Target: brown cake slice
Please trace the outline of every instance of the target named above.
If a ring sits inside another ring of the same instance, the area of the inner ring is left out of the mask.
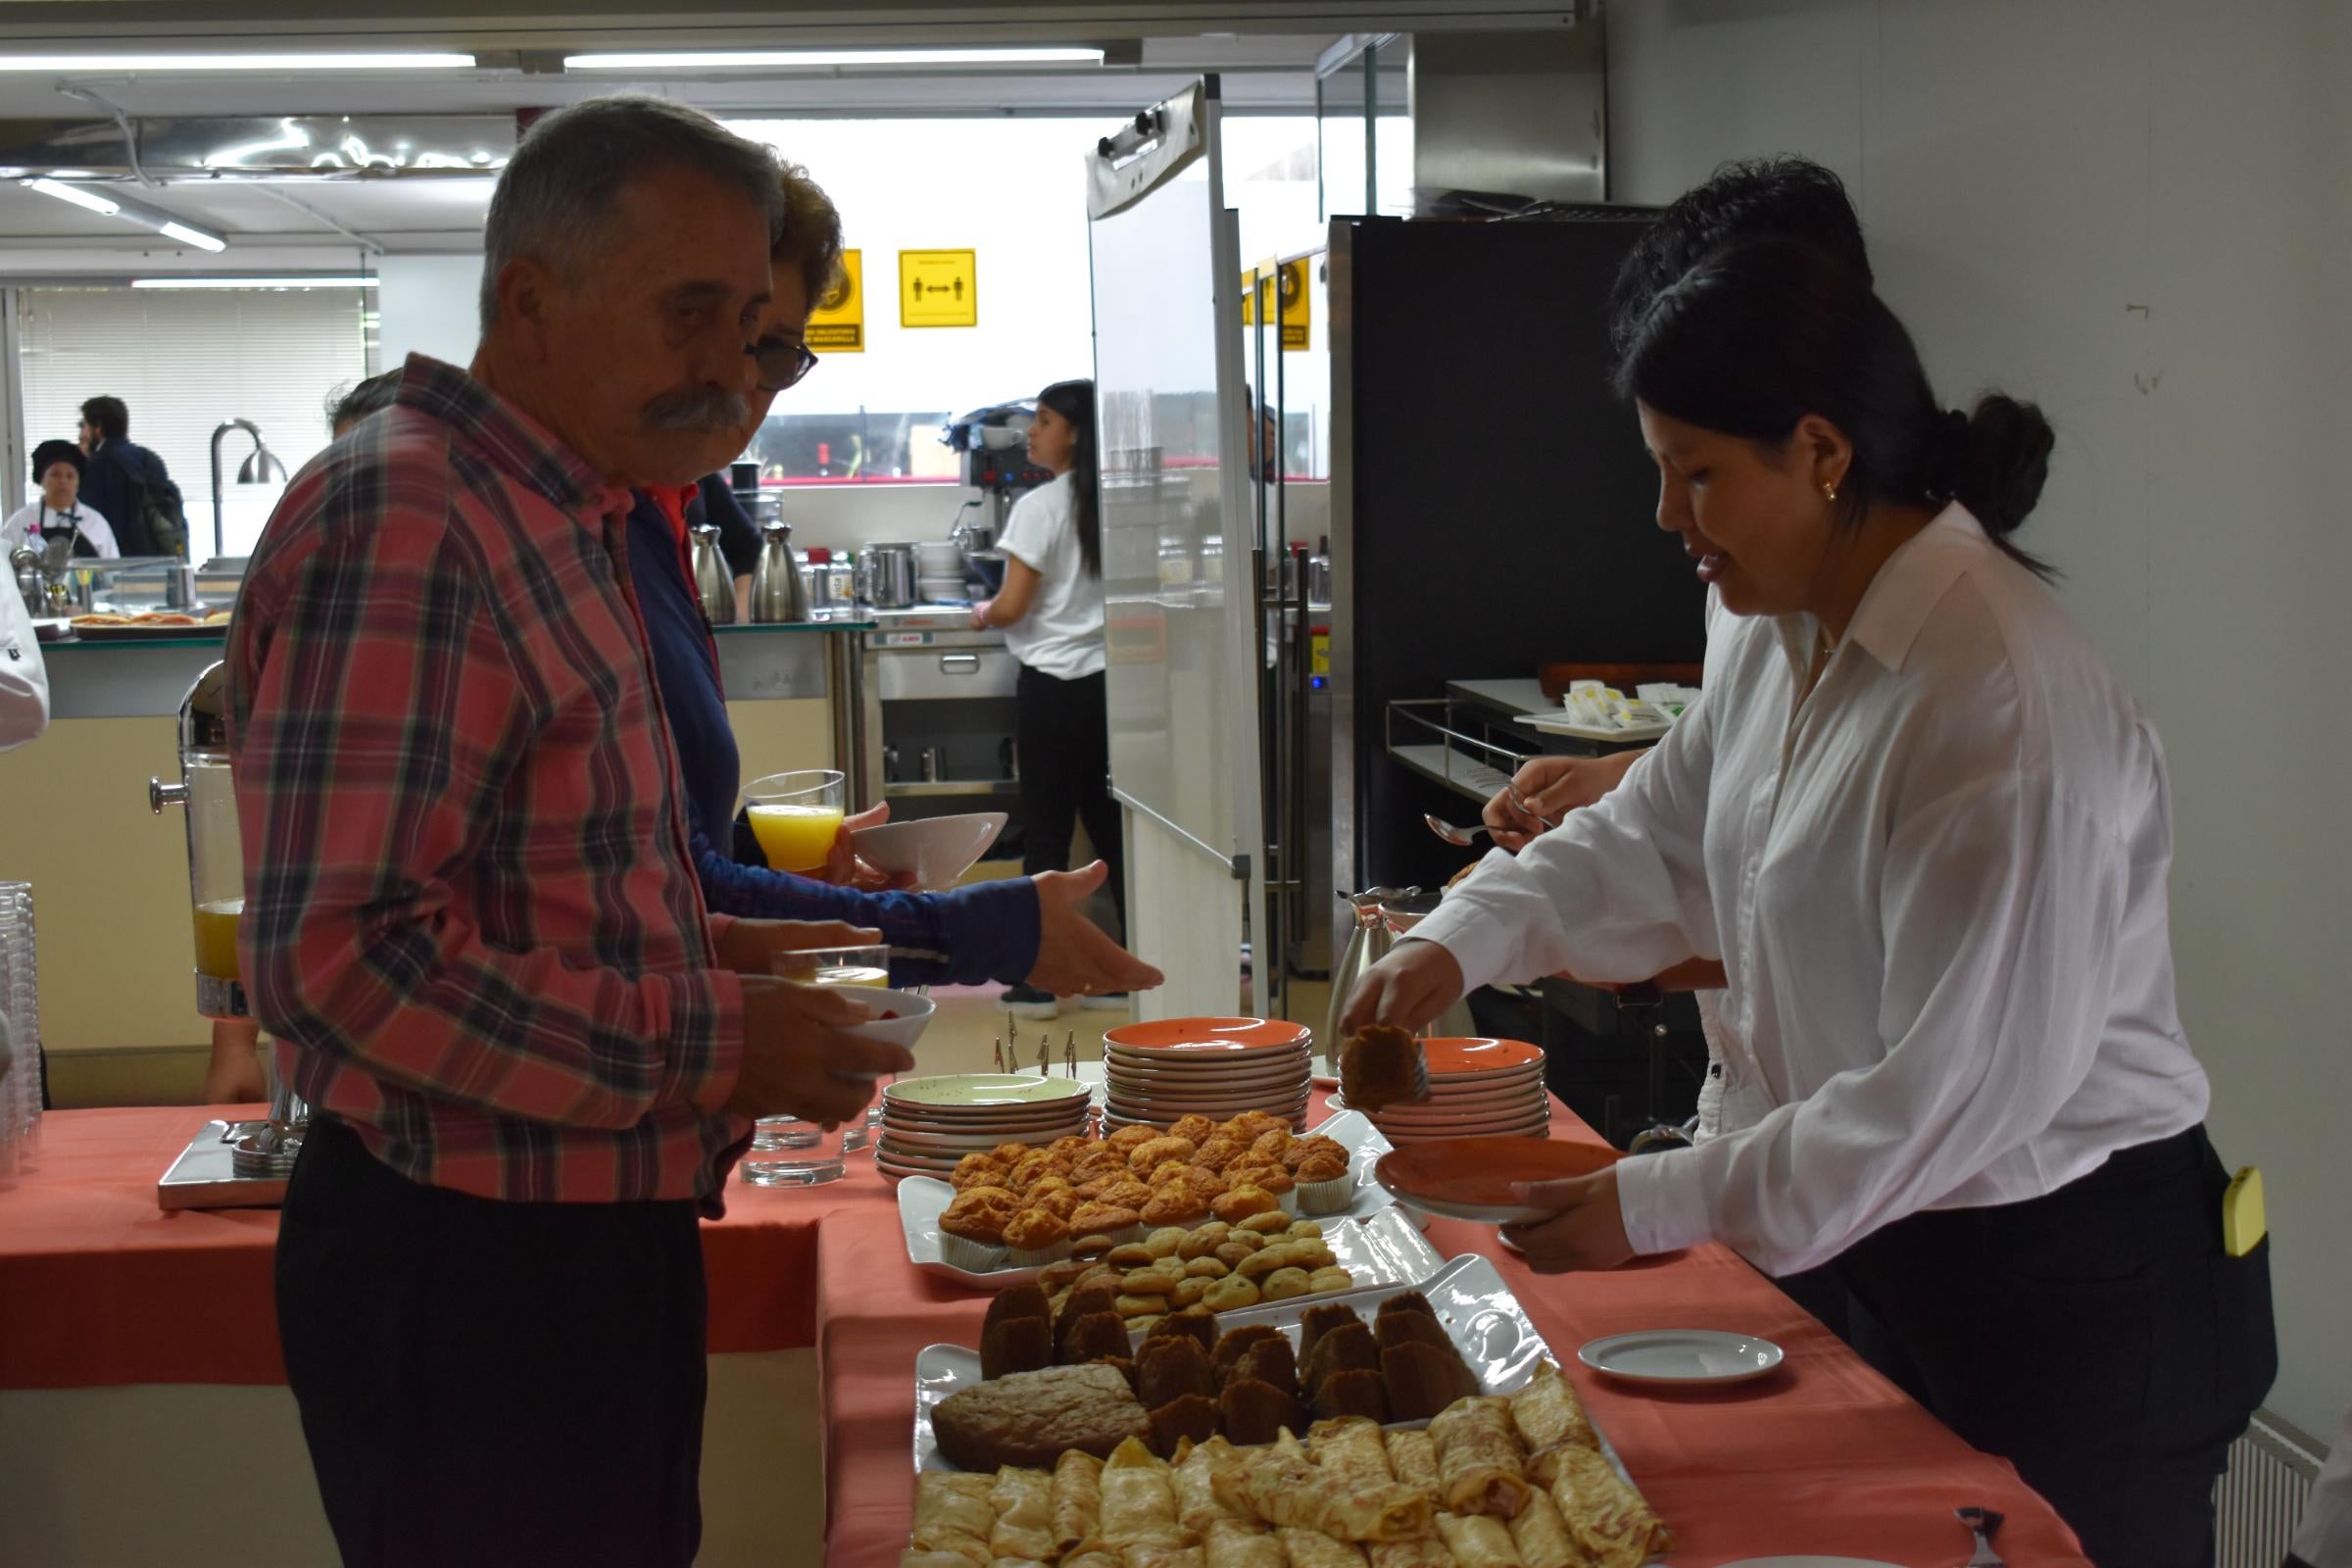
[[[1054,1364],[1052,1330],[1046,1319],[1016,1316],[985,1327],[981,1336],[980,1350],[983,1379],[998,1379],[1012,1373],[1035,1371]]]
[[[1380,1424],[1390,1420],[1389,1407],[1381,1374],[1375,1370],[1348,1368],[1331,1372],[1315,1386],[1312,1401],[1313,1412],[1320,1420],[1348,1416],[1361,1416]]]
[[[1341,1089],[1348,1106],[1370,1112],[1402,1102],[1427,1102],[1429,1094],[1426,1060],[1418,1040],[1407,1031],[1385,1025],[1370,1025],[1344,1041],[1338,1061]]]
[[[1433,1418],[1459,1399],[1480,1394],[1478,1380],[1450,1344],[1441,1348],[1416,1341],[1388,1346],[1380,1353],[1381,1374],[1387,1386],[1394,1420],[1406,1421]]]
[[[1123,1318],[1113,1309],[1104,1308],[1072,1320],[1063,1335],[1059,1357],[1064,1364],[1078,1364],[1114,1357],[1124,1358],[1130,1354],[1130,1337]]]
[[[983,1382],[950,1396],[933,1410],[932,1422],[942,1454],[964,1471],[992,1472],[1004,1465],[1050,1471],[1065,1450],[1075,1448],[1102,1458],[1128,1438],[1149,1439],[1150,1418],[1123,1377],[1114,1369],[1101,1364],[1024,1372]]]
[[[1307,1424],[1305,1413],[1296,1398],[1272,1386],[1253,1379],[1237,1378],[1228,1382],[1218,1399],[1224,1434],[1236,1446],[1249,1446],[1273,1443],[1280,1431],[1303,1432]]]
[[[1371,1328],[1357,1320],[1335,1328],[1319,1337],[1306,1358],[1300,1377],[1301,1386],[1311,1395],[1319,1394],[1322,1383],[1336,1372],[1348,1370],[1378,1371],[1379,1351]]]
[[[1288,1341],[1278,1335],[1270,1340],[1257,1342],[1246,1348],[1231,1368],[1230,1377],[1256,1379],[1295,1396],[1298,1391],[1298,1378],[1295,1354]]]
[[[1217,1391],[1208,1353],[1191,1337],[1179,1334],[1147,1341],[1137,1354],[1137,1388],[1139,1397],[1148,1408],[1155,1408],[1192,1394],[1212,1398]]]
[[[1287,1343],[1280,1329],[1271,1325],[1257,1324],[1227,1332],[1220,1337],[1212,1350],[1212,1364],[1220,1384],[1228,1380],[1241,1357],[1255,1345],[1271,1340]]]
[[[1348,1324],[1361,1324],[1361,1318],[1353,1307],[1341,1303],[1326,1303],[1307,1307],[1300,1319],[1300,1340],[1298,1352],[1298,1362],[1302,1368],[1310,1361],[1315,1345],[1325,1333]]]
[[[1149,1415],[1151,1428],[1150,1445],[1154,1452],[1163,1458],[1172,1458],[1180,1441],[1188,1439],[1195,1445],[1203,1444],[1218,1433],[1220,1410],[1217,1400],[1204,1395],[1187,1395],[1151,1409]]]
[[[1407,1312],[1382,1315],[1376,1319],[1375,1332],[1378,1343],[1383,1349],[1405,1343],[1420,1343],[1450,1351],[1454,1348],[1450,1338],[1435,1317]]]

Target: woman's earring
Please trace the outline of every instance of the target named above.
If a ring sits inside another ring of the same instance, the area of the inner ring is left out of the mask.
[[[1838,498],[1837,488],[1834,481],[1825,481],[1823,487],[1825,498],[1834,504]]]

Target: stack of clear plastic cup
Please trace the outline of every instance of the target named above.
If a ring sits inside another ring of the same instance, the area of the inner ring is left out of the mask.
[[[36,960],[31,889],[23,882],[0,882],[0,1013],[7,1017],[11,1066],[0,1082],[0,1175],[13,1174],[35,1150],[41,1106],[42,1076]]]

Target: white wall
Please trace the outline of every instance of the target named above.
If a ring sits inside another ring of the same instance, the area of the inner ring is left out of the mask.
[[[483,257],[476,255],[386,255],[378,260],[379,368],[387,369],[398,368],[413,351],[463,367],[470,363],[478,336],[478,288]]]
[[[2352,1395],[2352,1360],[2341,1345],[2352,1274],[2343,1202],[2352,1192],[2352,1067],[2340,981],[2352,855],[2339,808],[2352,761],[2336,683],[2352,527],[2339,466],[2352,423],[2352,320],[2340,283],[2352,242],[2352,26],[2328,0],[2213,5],[2187,0],[1660,0],[1610,10],[1610,150],[1615,199],[1664,203],[1731,156],[1802,152],[1839,171],[1857,195],[1882,291],[1915,332],[1947,403],[1993,384],[2041,400],[2061,434],[2049,488],[2024,541],[2065,568],[2064,595],[2154,714],[2170,753],[2178,847],[2172,888],[2181,1013],[2216,1087],[2210,1126],[2225,1160],[2266,1169],[2282,1358],[2271,1404],[2306,1430],[2330,1435]]]

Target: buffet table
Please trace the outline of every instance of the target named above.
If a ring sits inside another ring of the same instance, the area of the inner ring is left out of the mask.
[[[1708,1247],[1606,1275],[1536,1277],[1483,1228],[1439,1219],[1428,1234],[1442,1255],[1480,1250],[1494,1258],[1642,1490],[1679,1537],[1673,1563],[1693,1568],[1774,1553],[1832,1553],[1922,1564],[1964,1561],[1969,1546],[1951,1509],[1979,1503],[2008,1515],[1999,1545],[2012,1563],[2082,1563],[2070,1532],[2004,1463],[1969,1448],[1728,1250]],[[11,1190],[0,1186],[0,1390],[282,1382],[270,1298],[274,1211],[159,1212],[154,1179],[213,1110],[178,1107],[59,1112],[43,1121],[41,1150]],[[888,1568],[905,1544],[910,1512],[914,1353],[930,1342],[975,1343],[986,1302],[907,1263],[891,1186],[856,1156],[847,1180],[811,1191],[730,1189],[727,1218],[705,1226],[713,1353],[817,1347],[829,1568]],[[1768,1337],[1788,1351],[1787,1365],[1763,1381],[1721,1393],[1663,1396],[1613,1388],[1574,1364],[1575,1347],[1600,1335],[1669,1326],[1725,1328]],[[1555,1108],[1554,1136],[1591,1139],[1583,1123]]]

